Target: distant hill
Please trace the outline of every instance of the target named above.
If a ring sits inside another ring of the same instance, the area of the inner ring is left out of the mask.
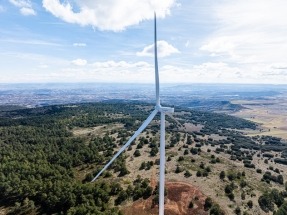
[[[198,109],[202,111],[207,111],[222,112],[226,112],[230,113],[239,111],[246,108],[241,105],[237,104],[233,104],[229,101],[225,101],[209,100],[192,100],[192,101],[180,103],[179,105],[183,107],[187,107],[193,109]]]

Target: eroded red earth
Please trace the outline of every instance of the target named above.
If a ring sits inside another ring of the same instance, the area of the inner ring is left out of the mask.
[[[165,200],[165,215],[205,215],[209,214],[204,210],[204,203],[206,198],[200,190],[196,187],[190,184],[182,182],[167,182],[166,185],[167,192],[167,196]],[[131,206],[127,207],[122,210],[125,215],[158,215],[158,205],[153,205],[152,202],[153,197],[144,200],[143,199],[135,201]],[[188,208],[191,201],[193,202],[193,208]]]

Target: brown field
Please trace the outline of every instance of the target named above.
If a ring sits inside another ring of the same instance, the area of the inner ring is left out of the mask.
[[[235,104],[240,104],[246,108],[240,111],[233,114],[232,115],[246,119],[250,120],[259,124],[260,124],[261,128],[260,130],[254,132],[254,131],[247,133],[252,136],[255,135],[269,135],[284,138],[282,139],[287,139],[287,97],[279,97],[265,100],[254,100],[250,101],[244,100],[231,101]]]

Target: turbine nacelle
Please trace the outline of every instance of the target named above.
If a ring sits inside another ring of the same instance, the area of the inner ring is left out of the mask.
[[[164,113],[173,113],[174,112],[174,108],[168,107],[162,107],[161,105],[157,105],[156,107],[155,105],[155,109],[159,112]]]

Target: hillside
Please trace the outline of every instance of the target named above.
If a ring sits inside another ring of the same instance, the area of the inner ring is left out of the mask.
[[[157,214],[157,186],[159,163],[159,115],[127,150],[95,183],[89,183],[93,177],[141,124],[153,107],[144,103],[129,103],[101,102],[101,103],[58,105],[30,109],[4,108],[0,109],[0,214],[134,214],[134,209],[139,214]],[[287,145],[285,140],[275,137],[258,135],[251,137],[244,134],[259,128],[252,122],[231,116],[176,107],[173,117],[167,117],[166,151],[167,155],[166,176],[167,181],[166,204],[166,214],[273,214],[286,214],[286,203],[284,199],[287,195],[285,186],[287,157]]]

